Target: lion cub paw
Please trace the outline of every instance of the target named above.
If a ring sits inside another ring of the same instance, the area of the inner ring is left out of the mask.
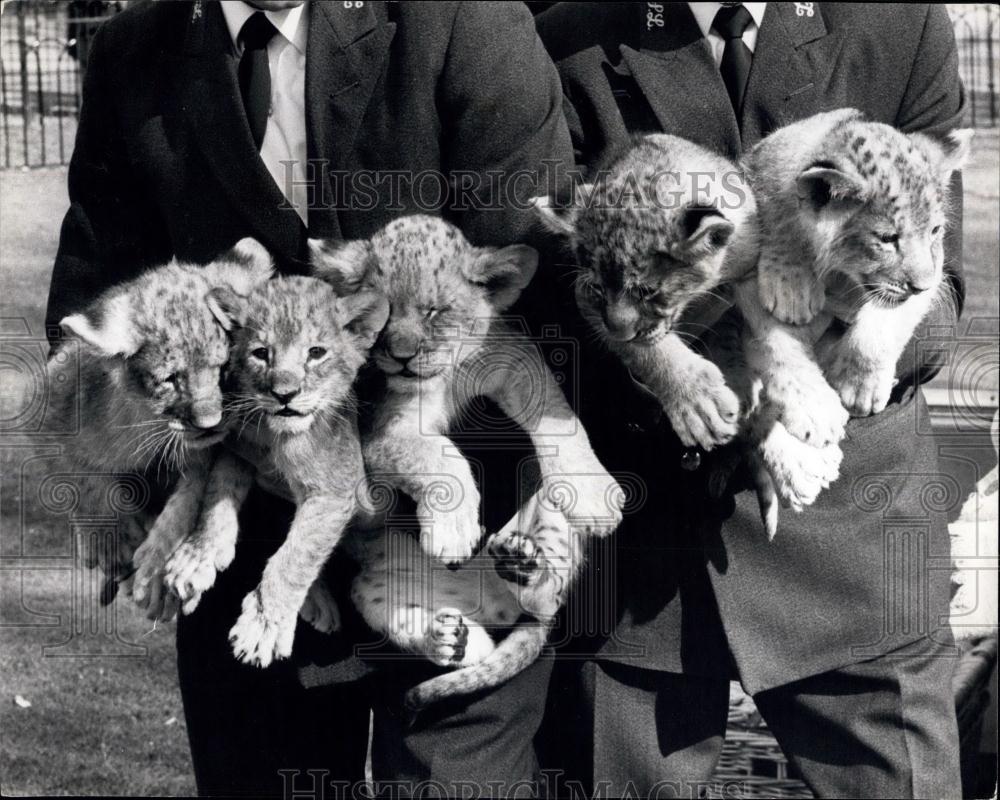
[[[473,490],[465,494],[456,508],[436,508],[434,500],[425,498],[418,504],[417,515],[421,522],[421,545],[424,551],[448,564],[459,564],[469,559],[478,545],[482,534],[479,516],[479,498],[478,491]]]
[[[854,417],[866,417],[880,412],[887,407],[895,382],[895,374],[894,365],[885,366],[862,359],[851,353],[839,353],[833,360],[827,371],[827,379],[837,393],[844,408]]]
[[[177,598],[165,585],[165,567],[169,554],[150,542],[151,538],[138,547],[132,560],[135,570],[130,589],[134,602],[145,614],[148,619],[168,621],[177,613]]]
[[[707,451],[727,443],[735,437],[738,431],[739,401],[736,395],[726,384],[722,373],[716,365],[702,358],[697,358],[678,369],[673,382],[675,389],[662,402],[673,427],[683,444],[688,447],[698,446]]]
[[[479,663],[496,647],[491,638],[480,626],[467,624],[460,610],[453,608],[441,608],[436,613],[428,626],[425,636],[425,649],[428,659],[438,666],[447,667],[459,667]]]
[[[766,400],[780,409],[779,419],[790,434],[798,440],[811,446],[820,448],[839,443],[843,437],[849,416],[841,402],[838,394],[821,375],[807,376],[796,375],[790,379],[765,385]]]
[[[336,632],[342,626],[338,604],[321,579],[317,579],[312,585],[299,612],[299,616],[319,632],[329,634]]]
[[[504,580],[522,586],[532,585],[543,577],[545,563],[543,554],[531,537],[515,530],[504,534],[495,534],[486,544],[487,553],[493,558],[495,571]]]
[[[625,492],[619,483],[596,461],[588,466],[587,462],[581,459],[571,462],[576,468],[561,474],[555,475],[545,482],[545,502],[553,508],[561,512],[576,529],[590,536],[604,536],[613,533],[622,521]]]
[[[789,271],[784,267],[777,269],[768,269],[761,266],[758,270],[758,291],[760,300],[765,309],[778,320],[787,324],[804,325],[812,321],[825,307],[825,287],[811,275],[795,269],[795,275],[785,274]]]
[[[192,537],[182,543],[167,561],[165,572],[165,582],[180,597],[183,613],[188,614],[195,610],[204,592],[213,586],[218,573],[228,567],[235,555],[235,546],[231,543],[217,546],[199,537]]]
[[[815,502],[821,491],[827,488],[838,478],[842,454],[839,445],[834,444],[818,447],[806,443],[789,433],[781,423],[777,421],[759,446],[759,453],[773,481],[776,493],[784,506],[799,511]]]
[[[268,615],[264,610],[259,588],[246,595],[242,604],[242,613],[228,635],[236,659],[244,663],[260,667],[267,667],[275,660],[285,658],[291,655],[297,619],[297,615],[293,613],[290,617],[274,618]]]

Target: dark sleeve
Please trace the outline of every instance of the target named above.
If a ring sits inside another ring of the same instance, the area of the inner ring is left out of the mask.
[[[563,103],[564,107],[564,113],[572,142],[574,160],[577,165],[585,165],[587,156],[584,128],[580,116],[568,91],[564,91]]]
[[[966,96],[959,76],[957,49],[952,25],[944,5],[931,4],[927,9],[922,36],[913,58],[911,73],[896,120],[897,127],[906,132],[920,131],[933,136],[941,136],[962,125],[966,109]],[[965,284],[962,263],[962,176],[957,173],[953,176],[951,190],[952,201],[945,243],[945,276],[948,283],[947,300],[935,306],[923,325],[950,327],[955,326],[964,304]],[[896,369],[902,383],[926,382],[942,368],[941,358],[929,353],[917,353],[915,339],[906,350]]]
[[[573,97],[571,87],[564,69],[564,59],[572,49],[568,47],[564,35],[567,28],[571,26],[570,16],[582,27],[590,25],[590,20],[585,18],[581,19],[585,12],[579,3],[559,3],[536,17],[535,24],[541,40],[555,63],[561,79],[563,95],[563,110],[569,131],[576,165],[586,166],[589,162],[585,128]]]
[[[456,212],[456,222],[476,244],[502,244],[536,238],[539,230],[528,202],[534,195],[549,191],[550,178],[557,180],[572,163],[572,151],[563,111],[563,96],[558,75],[536,32],[533,19],[525,4],[508,2],[465,2],[458,6],[439,89],[442,107],[445,169],[451,174],[466,173],[487,190],[479,197],[490,202]]]
[[[141,268],[162,254],[164,237],[154,224],[156,212],[145,204],[138,183],[139,177],[129,163],[113,100],[112,80],[117,66],[112,57],[116,47],[108,43],[106,24],[97,33],[91,47],[84,85],[79,124],[68,174],[69,209],[64,219],[50,286],[46,316],[46,332],[51,342],[58,334],[58,322],[65,316],[85,306],[104,289],[132,276]]]

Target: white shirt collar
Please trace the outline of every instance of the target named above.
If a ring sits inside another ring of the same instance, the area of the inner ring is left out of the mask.
[[[708,37],[718,10],[723,6],[720,2],[688,2],[689,7],[704,37]],[[767,2],[746,2],[741,3],[749,13],[755,25],[759,30],[766,8]]]
[[[268,10],[263,12],[279,33],[301,53],[305,54],[308,30],[308,21],[307,10],[309,3],[307,2],[294,7],[277,10]],[[249,17],[258,10],[243,0],[223,0],[220,4],[234,47],[239,51],[238,37],[243,26]]]

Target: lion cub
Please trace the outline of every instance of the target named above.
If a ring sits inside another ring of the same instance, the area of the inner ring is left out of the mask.
[[[352,536],[350,546],[362,569],[352,587],[352,598],[366,621],[402,649],[425,656],[438,665],[457,669],[412,689],[406,700],[414,709],[444,697],[498,685],[531,663],[542,650],[552,621],[581,562],[580,535],[610,533],[621,519],[621,489],[594,455],[587,436],[539,352],[521,333],[498,318],[533,276],[538,255],[531,248],[518,245],[500,249],[472,247],[455,226],[434,217],[416,216],[395,220],[369,240],[346,243],[312,242],[314,271],[346,292],[372,285],[387,295],[393,310],[372,356],[387,380],[387,391],[374,408],[363,438],[365,461],[373,481],[402,491],[416,500],[421,542],[405,531],[378,528]],[[453,570],[438,563],[466,560],[480,539],[479,496],[469,465],[446,438],[450,423],[479,395],[491,398],[530,435],[535,447],[542,487],[513,525],[489,538],[484,552]]]
[[[201,491],[216,445],[224,436],[220,378],[228,356],[227,334],[211,312],[206,298],[215,287],[245,292],[271,276],[274,267],[265,249],[253,239],[245,239],[207,266],[171,262],[106,291],[85,309],[64,318],[60,324],[67,337],[57,346],[48,364],[52,413],[63,419],[79,415],[81,426],[66,453],[72,467],[83,476],[82,503],[94,514],[107,514],[102,496],[107,478],[138,477],[143,485],[138,495],[148,494],[146,506],[121,515],[116,547],[89,555],[92,567],[99,564],[112,581],[129,579],[135,569],[133,596],[152,618],[173,616],[173,600],[160,588],[164,560],[193,525],[201,500]],[[78,347],[79,369],[67,369],[66,349]],[[113,598],[117,583],[111,582],[105,587],[105,602]],[[154,521],[150,512],[166,497],[165,505]]]
[[[369,292],[338,298],[326,282],[306,277],[277,277],[244,295],[229,289],[217,289],[209,296],[214,313],[232,337],[226,393],[233,431],[240,450],[264,480],[284,487],[298,506],[286,540],[267,563],[259,586],[244,599],[241,614],[229,636],[238,659],[263,667],[291,653],[298,614],[323,565],[339,541],[356,508],[359,488],[363,487],[364,471],[352,393],[352,384],[389,312],[384,296]],[[172,585],[187,605],[212,584],[217,571],[231,560],[237,532],[236,525],[201,524],[176,552],[170,567]],[[210,479],[208,493],[215,504],[238,508],[249,486],[245,469],[228,457]]]
[[[422,522],[421,543],[426,551],[454,564],[468,558],[480,541],[479,494],[469,465],[447,438],[448,426],[478,397],[488,397],[529,434],[537,454],[543,486],[572,523],[593,534],[610,533],[620,521],[620,488],[599,462],[580,423],[534,344],[499,318],[533,277],[537,264],[537,251],[521,244],[498,249],[473,247],[455,226],[438,218],[418,214],[392,221],[370,239],[343,243],[312,241],[314,273],[349,292],[368,284],[387,296],[392,307],[388,323],[373,352],[373,360],[387,379],[387,391],[377,407],[363,446],[368,470],[417,500],[417,513]]]
[[[951,174],[964,165],[973,131],[955,130],[939,142],[919,133],[905,134],[885,124],[865,120],[856,109],[839,109],[782,128],[761,141],[745,159],[748,176],[760,201],[763,237],[757,284],[761,304],[777,321],[804,328],[815,342],[834,317],[848,326],[844,337],[825,339],[818,349],[824,374],[852,416],[867,416],[885,409],[891,393],[897,361],[921,320],[942,295],[943,251]]]
[[[757,211],[753,193],[734,164],[689,141],[665,133],[638,138],[629,149],[600,171],[594,183],[577,187],[574,201],[566,208],[557,208],[545,197],[535,198],[540,217],[546,228],[567,238],[579,261],[575,298],[580,312],[608,348],[657,396],[682,444],[708,450],[732,440],[739,428],[739,401],[714,363],[691,350],[674,328],[684,311],[696,301],[710,299],[716,289],[753,269],[758,251]]]
[[[793,449],[812,466],[788,470],[765,491],[773,496],[764,517],[770,535],[777,529],[775,496],[796,510],[811,503],[836,474],[840,459],[839,445],[848,416],[867,416],[884,410],[891,396],[897,363],[916,328],[943,291],[943,247],[950,177],[966,159],[972,131],[955,131],[939,143],[922,134],[905,134],[886,125],[865,120],[855,109],[842,109],[817,115],[777,130],[759,143],[745,158],[747,174],[759,201],[762,241],[756,281],[746,281],[737,288],[738,302],[748,324],[744,339],[748,364],[760,386],[756,437],[767,444],[779,436],[786,444],[772,451],[788,462]]]

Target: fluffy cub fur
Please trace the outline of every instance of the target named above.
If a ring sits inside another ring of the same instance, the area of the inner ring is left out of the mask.
[[[367,284],[389,297],[390,318],[373,351],[374,362],[387,378],[387,391],[377,407],[364,445],[368,470],[416,499],[422,524],[421,543],[426,551],[452,563],[469,558],[480,539],[479,494],[469,464],[456,452],[446,435],[450,425],[477,396],[491,399],[530,435],[538,457],[543,484],[573,524],[598,535],[612,531],[620,520],[619,487],[596,458],[584,430],[545,363],[537,347],[499,317],[534,276],[538,255],[530,246],[514,245],[500,249],[472,247],[456,227],[436,217],[417,215],[393,221],[371,239],[344,243],[312,242],[314,272],[348,292]]]
[[[848,415],[865,416],[884,410],[894,385],[896,363],[921,320],[942,295],[943,246],[950,178],[965,160],[972,131],[955,131],[939,143],[921,134],[905,134],[883,124],[864,120],[857,110],[840,108],[790,125],[766,137],[744,160],[760,209],[762,242],[756,282],[745,282],[738,290],[739,304],[748,323],[746,351],[751,370],[758,381],[765,425],[757,425],[759,439],[790,434],[789,447],[810,458],[815,469],[791,474],[767,490],[793,509],[808,505],[835,474],[840,457],[839,444]],[[768,529],[775,530],[777,505],[771,502]],[[830,324],[835,318],[847,328],[843,335],[836,334]]]
[[[297,616],[321,568],[338,543],[356,508],[356,495],[365,480],[352,391],[352,383],[389,311],[383,296],[367,292],[339,299],[323,281],[305,277],[278,277],[243,295],[228,289],[215,290],[209,299],[220,322],[231,330],[232,340],[226,396],[241,451],[264,479],[284,487],[298,506],[286,540],[266,564],[260,585],[243,600],[242,613],[229,634],[234,653],[240,660],[263,667],[291,653]],[[221,515],[210,523],[203,522],[175,553],[170,566],[170,584],[189,608],[232,558],[237,530],[234,517],[251,483],[237,460],[228,457],[210,478],[205,513]]]
[[[572,205],[557,209],[546,197],[535,200],[545,227],[568,238],[580,264],[575,290],[579,310],[601,339],[660,400],[682,444],[709,449],[730,441],[738,431],[739,402],[714,364],[690,349],[675,327],[682,313],[696,301],[710,300],[716,288],[752,270],[757,256],[757,213],[753,195],[735,164],[675,135],[659,134],[638,138],[628,150],[599,171],[595,182],[578,188]]]
[[[136,475],[151,492],[150,507],[121,516],[117,547],[90,555],[92,565],[99,564],[111,579],[128,579],[135,569],[134,597],[152,618],[171,616],[174,606],[160,586],[164,558],[190,529],[200,501],[201,486],[215,451],[210,447],[223,439],[221,374],[228,356],[228,338],[205,302],[211,290],[227,286],[244,292],[271,275],[272,265],[268,254],[255,240],[246,239],[212,263],[202,266],[174,261],[109,290],[79,312],[65,317],[60,324],[66,336],[49,359],[50,389],[54,412],[67,419],[79,414],[81,428],[66,452],[71,465],[81,475],[83,503],[94,514],[106,514],[100,495],[108,477]],[[149,512],[156,508],[155,495],[169,496],[154,523]],[[68,357],[68,348],[78,348],[78,361]],[[106,601],[114,596],[114,583],[105,592]],[[78,370],[64,367],[78,363]]]
[[[413,711],[448,697],[473,693],[502,684],[532,663],[541,653],[556,614],[582,561],[582,543],[562,513],[535,495],[509,525],[489,539],[484,550],[455,570],[426,555],[411,532],[394,528],[353,532],[347,545],[362,568],[352,586],[352,598],[368,624],[405,651],[426,657],[436,665],[453,670],[419,684],[408,692],[406,702]]]
[[[825,331],[832,316],[848,324],[848,333],[833,345],[820,347],[823,369],[846,409],[854,416],[866,416],[882,410],[889,401],[896,363],[918,324],[941,295],[943,267],[943,248],[951,174],[964,164],[973,131],[955,131],[939,142],[921,134],[905,134],[883,124],[865,120],[852,108],[817,115],[786,127],[766,138],[748,155],[745,166],[761,205],[763,242],[756,286],[764,308],[782,322],[805,327],[819,318],[819,330]]]

